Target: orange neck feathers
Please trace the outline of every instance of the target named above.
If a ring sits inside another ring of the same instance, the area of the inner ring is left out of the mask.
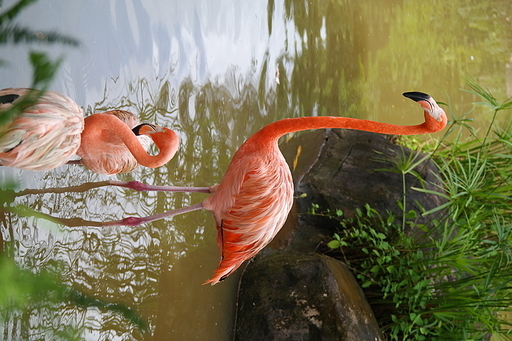
[[[425,122],[418,125],[403,126],[376,122],[368,120],[342,117],[328,116],[304,117],[283,119],[266,126],[256,133],[252,138],[257,139],[267,140],[271,139],[276,140],[286,134],[293,132],[316,129],[335,128],[351,129],[393,135],[412,135],[432,133],[442,130],[446,125],[447,120],[445,114],[439,122],[425,111]]]
[[[112,115],[97,113],[85,118],[85,128],[82,134],[82,144],[88,148],[94,148],[101,149],[101,138],[102,132],[106,130],[120,138],[140,165],[152,168],[160,167],[169,161],[175,154],[179,146],[179,137],[175,132],[167,128],[160,128],[154,132],[147,133],[151,138],[159,149],[159,154],[153,156],[147,153],[142,146],[131,129],[126,124],[116,117]]]

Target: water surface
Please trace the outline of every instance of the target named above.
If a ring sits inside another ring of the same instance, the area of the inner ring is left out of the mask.
[[[422,122],[420,106],[401,96],[401,92],[417,90],[431,94],[436,100],[450,104],[449,114],[459,117],[471,109],[476,98],[463,90],[467,73],[475,78],[501,99],[512,95],[511,78],[507,79],[507,65],[510,61],[512,4],[507,0],[481,1],[381,1],[378,5],[373,1],[264,1],[242,3],[235,1],[85,1],[41,0],[21,14],[19,21],[35,29],[60,31],[81,40],[80,48],[36,45],[2,46],[2,58],[10,62],[0,69],[0,88],[30,86],[31,75],[26,52],[41,49],[56,58],[65,57],[51,89],[67,94],[89,113],[115,108],[129,109],[146,121],[175,129],[183,141],[178,155],[165,166],[154,170],[141,168],[129,174],[117,175],[110,179],[143,181],[150,184],[207,186],[219,182],[233,153],[249,136],[263,126],[280,118],[327,114],[362,118],[397,124],[414,124]],[[0,326],[4,338],[17,340],[49,338],[66,325],[83,326],[78,335],[87,340],[227,340],[232,334],[238,272],[214,287],[200,285],[212,275],[218,261],[215,225],[211,213],[201,211],[137,227],[59,226],[44,220],[4,212],[0,224],[6,250],[21,266],[36,271],[57,261],[62,262],[64,282],[96,297],[129,305],[150,321],[150,332],[144,336],[118,315],[96,309],[82,310],[70,305],[23,311],[9,317],[8,325]],[[139,193],[122,189],[102,188],[80,193],[35,194],[16,197],[15,202],[51,216],[100,221],[152,214],[202,201],[204,194]],[[0,172],[1,180],[16,179],[20,189],[64,187],[108,179],[77,166],[65,166],[45,173],[2,168]],[[479,108],[471,113],[476,130],[486,126],[492,114]],[[499,117],[501,124],[508,124],[508,117]],[[4,1],[4,9],[14,1]]]

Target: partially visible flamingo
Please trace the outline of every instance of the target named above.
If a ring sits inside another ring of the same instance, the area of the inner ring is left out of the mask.
[[[0,115],[15,104],[33,96],[36,102],[24,108],[22,112],[12,122],[0,127],[0,165],[30,170],[38,170],[43,171],[55,168],[64,164],[76,154],[81,142],[81,133],[84,127],[83,110],[72,100],[63,94],[53,91],[42,91],[23,88],[7,88],[0,91]]]
[[[150,124],[141,124],[138,118],[130,112],[122,110],[113,110],[94,114],[85,118],[85,127],[82,133],[82,143],[76,154],[82,158],[69,163],[81,163],[94,172],[107,175],[130,172],[140,164],[147,167],[154,168],[164,165],[174,156],[179,146],[179,137],[174,131]],[[154,156],[147,153],[152,139],[161,152]]]
[[[341,117],[305,117],[284,119],[267,125],[248,139],[234,155],[220,184],[210,187],[179,187],[146,185],[136,182],[109,181],[111,185],[121,186],[139,190],[153,190],[212,193],[204,202],[187,207],[142,218],[131,217],[118,221],[103,223],[107,226],[120,225],[137,225],[200,209],[212,210],[216,222],[218,235],[217,240],[221,253],[220,262],[212,278],[206,282],[213,285],[226,278],[246,260],[254,256],[271,241],[284,224],[293,203],[293,184],[290,170],[278,147],[278,139],[285,134],[298,131],[327,128],[340,128],[360,130],[378,133],[400,135],[410,135],[432,133],[442,130],[447,124],[446,114],[429,95],[418,92],[406,92],[405,96],[419,103],[424,109],[425,122],[419,125],[403,126],[381,123],[365,120]]]

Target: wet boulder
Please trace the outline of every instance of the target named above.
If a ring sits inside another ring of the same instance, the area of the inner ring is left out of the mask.
[[[314,251],[321,244],[329,241],[333,234],[340,229],[338,220],[306,214],[314,204],[318,205],[320,210],[342,210],[346,219],[355,217],[356,209],[362,209],[366,203],[386,218],[389,211],[393,214],[396,222],[400,222],[403,214],[400,205],[405,191],[405,212],[412,210],[418,213],[414,224],[428,224],[431,217],[421,216],[421,212],[430,210],[444,203],[443,199],[437,195],[416,191],[413,187],[439,191],[440,187],[437,168],[431,160],[423,154],[395,144],[391,140],[391,136],[352,130],[332,129],[302,135],[294,143],[300,145],[314,140],[318,151],[316,159],[305,160],[305,164],[296,166],[296,206],[293,211],[299,213],[289,221],[285,233],[278,238],[286,239],[285,245],[296,250]],[[403,176],[397,169],[408,160],[414,160],[410,163],[420,162],[413,168],[418,177],[409,173],[405,175],[405,190],[403,185]],[[412,234],[423,233],[419,231],[407,231]]]
[[[237,317],[234,340],[381,340],[382,336],[372,311],[356,281],[344,264],[332,258],[320,254],[271,251],[256,257],[254,261],[249,263],[242,276],[239,293]]]

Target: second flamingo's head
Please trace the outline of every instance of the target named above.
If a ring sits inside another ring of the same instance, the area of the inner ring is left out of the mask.
[[[147,123],[144,123],[137,126],[132,129],[135,135],[145,135],[150,137],[153,141],[160,151],[159,155],[162,159],[163,162],[159,162],[155,164],[156,168],[172,159],[179,147],[179,138],[178,134],[174,131],[170,129]],[[147,166],[154,168],[153,166]]]
[[[163,128],[149,123],[142,123],[132,128],[133,133],[138,136],[144,135],[148,135],[148,137],[151,133],[158,132],[163,132]]]

